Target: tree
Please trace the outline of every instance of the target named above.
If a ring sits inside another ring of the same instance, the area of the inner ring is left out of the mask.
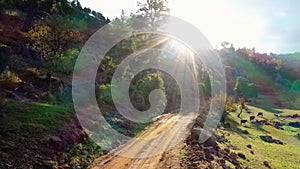
[[[234,90],[237,95],[240,96],[244,95],[244,91],[245,91],[248,84],[249,83],[248,80],[242,77],[238,77],[236,81],[236,84]]]
[[[234,90],[237,95],[237,96],[242,97],[256,98],[258,97],[258,90],[256,86],[252,83],[251,83],[246,79],[243,77],[238,77],[236,83]]]
[[[31,40],[31,47],[36,50],[42,52],[43,56],[47,59],[49,59],[54,56],[58,55],[67,50],[74,47],[78,46],[79,43],[82,37],[82,35],[72,24],[68,18],[58,15],[54,15],[41,20],[37,23],[34,26],[29,32],[29,37]]]
[[[234,98],[230,97],[226,95],[226,99],[225,106],[220,122],[224,124],[225,123],[225,119],[227,115],[228,116],[230,112],[234,112],[238,109],[237,108],[235,104]]]
[[[240,110],[239,114],[236,116],[239,117],[239,119],[242,113],[243,109],[245,109],[245,99],[243,98],[239,98],[239,101],[238,106]]]
[[[34,49],[42,53],[46,60],[47,76],[49,83],[54,70],[53,59],[60,55],[64,52],[71,48],[76,48],[79,44],[83,36],[82,36],[81,32],[76,29],[76,28],[68,18],[58,15],[54,15],[46,18],[42,19],[37,23],[34,26],[29,32],[28,35],[31,40],[30,46]]]
[[[290,90],[294,92],[299,91],[300,91],[300,80],[296,80],[292,83],[291,88]]]
[[[221,43],[222,48],[229,48],[227,47],[231,44],[229,42],[225,41]]]
[[[165,19],[166,16],[168,16],[170,10],[169,9],[167,6],[167,0],[147,0],[146,3],[143,4],[139,2],[138,1],[138,5],[140,8],[138,12],[139,12],[146,23],[150,28],[151,30],[155,30],[158,26],[160,26]]]

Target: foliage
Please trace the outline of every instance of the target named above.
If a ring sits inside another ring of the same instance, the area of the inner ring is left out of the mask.
[[[199,84],[200,91],[203,91],[204,96],[209,97],[211,96],[211,89],[212,87],[210,78],[208,73],[206,72],[204,72],[202,76],[203,76],[202,79],[203,82]]]
[[[252,83],[251,83],[246,79],[243,77],[238,77],[236,83],[234,90],[235,92],[238,96],[243,96],[251,98],[257,98],[258,96],[258,90],[256,86]]]
[[[96,94],[97,100],[100,100],[106,102],[104,103],[108,103],[112,105],[113,103],[113,101],[111,91],[111,85],[109,84],[102,84],[102,86],[101,84],[97,90],[96,88]]]
[[[36,68],[27,68],[26,71],[27,75],[29,75],[31,77],[36,77],[37,78],[41,76],[41,74],[40,70],[39,70]]]
[[[6,71],[0,74],[0,82],[8,82],[17,83],[22,81],[16,74],[10,71]]]
[[[248,87],[246,91],[246,96],[252,98],[257,98],[258,96],[258,90],[256,86],[252,83],[251,83],[247,85],[249,86]]]
[[[32,40],[31,47],[36,50],[41,52],[46,59],[50,61],[52,57],[62,54],[65,51],[69,49],[78,45],[81,39],[82,35],[79,31],[75,29],[74,25],[70,24],[72,23],[68,18],[56,15],[45,18],[41,18],[40,23],[36,23],[33,28],[29,31],[28,36]]]
[[[138,93],[142,96],[142,98],[144,101],[145,105],[143,106],[148,107],[150,106],[149,97],[150,92],[155,89],[161,89],[158,91],[165,91],[164,84],[164,82],[161,76],[157,73],[145,73],[147,74],[143,74],[141,78],[136,82],[137,92]],[[162,103],[166,102],[165,101],[163,95],[163,93],[160,94],[161,97],[155,99],[159,102]]]
[[[58,72],[70,74],[73,70],[74,69],[75,63],[80,51],[77,49],[70,49],[65,52],[59,55],[53,57],[51,60],[50,66],[51,68],[54,72]]]
[[[148,97],[148,94],[154,89],[164,89],[164,83],[162,77],[155,73],[147,73],[146,75],[142,75],[144,76],[138,80],[136,84],[137,85],[137,89],[143,93],[144,98]]]
[[[46,98],[45,98],[44,102],[46,102],[46,103],[60,106],[69,107],[73,107],[72,92],[71,87],[68,87],[64,88],[64,89],[57,92],[53,94],[51,94]]]
[[[226,98],[226,102],[225,106],[224,111],[235,112],[237,109],[235,102],[233,97],[231,97],[227,96]]]
[[[300,89],[300,80],[295,80],[292,84],[290,90],[296,92],[294,91],[299,91]]]
[[[140,15],[149,27],[153,30],[157,29],[163,22],[165,18],[168,14],[169,13],[169,9],[167,6],[167,1],[165,0],[148,0],[143,4],[139,2],[138,1]]]
[[[78,144],[77,144],[68,152],[68,156],[71,157],[70,160],[70,167],[74,168],[78,168],[79,165],[82,168],[87,168],[90,164],[93,161],[101,156],[105,154],[105,150],[96,144],[92,139],[88,138],[87,137],[84,141]]]
[[[106,103],[110,105],[114,104],[112,103],[115,101],[117,102],[123,98],[123,93],[117,90],[119,90],[118,84],[110,85],[112,84],[102,84],[97,88],[96,89],[96,97],[98,101],[101,101]],[[112,96],[111,90],[113,89],[115,91],[116,95],[116,97],[114,94],[114,97],[116,100],[113,101]]]

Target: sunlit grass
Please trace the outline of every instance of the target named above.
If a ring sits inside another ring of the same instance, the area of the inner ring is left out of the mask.
[[[283,126],[284,130],[279,130],[272,126],[267,125],[263,125],[259,126],[251,123],[247,123],[243,126],[239,124],[241,120],[237,117],[237,113],[232,113],[224,120],[239,128],[243,130],[247,130],[249,133],[248,135],[236,132],[236,128],[232,126],[232,131],[228,130],[218,130],[218,132],[227,133],[226,139],[230,140],[229,144],[237,146],[237,150],[231,150],[236,153],[240,152],[246,155],[246,156],[249,161],[239,159],[243,166],[248,166],[252,168],[265,168],[263,162],[267,160],[272,168],[280,168],[284,169],[289,168],[300,168],[300,141],[294,136],[300,132],[300,129],[295,128],[288,126]],[[263,112],[264,116],[258,120],[267,119],[271,123],[276,121],[280,121],[282,123],[287,123],[291,121],[295,121],[295,119],[281,117],[277,118],[270,112],[260,108],[249,106],[250,109],[256,116],[258,112]],[[271,143],[267,143],[259,138],[263,135],[269,135],[273,137],[273,139],[278,139],[284,142],[284,145],[282,145]],[[300,110],[280,109],[273,109],[282,113],[279,115],[283,116],[292,115],[296,113],[300,114]],[[244,112],[240,118],[249,120],[249,116],[254,114],[248,114]],[[249,144],[252,145],[252,150],[254,151],[254,155],[250,154],[250,149],[245,146]],[[225,144],[220,144],[221,147],[224,148],[228,145]]]
[[[47,104],[31,103],[26,103],[20,102],[11,101],[7,102],[1,111],[5,113],[5,117],[0,117],[0,130],[5,131],[19,131],[21,134],[33,136],[34,134],[46,134],[50,131],[58,127],[65,120],[69,117],[73,115],[73,112],[69,109],[63,107],[55,106]],[[41,135],[34,135],[39,136]]]

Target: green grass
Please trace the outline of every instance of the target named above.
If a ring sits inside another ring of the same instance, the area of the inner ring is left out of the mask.
[[[40,133],[44,135],[51,131],[55,129],[66,119],[74,114],[72,110],[62,107],[50,105],[49,104],[31,103],[9,101],[8,100],[0,111],[6,115],[4,117],[0,117],[0,131],[6,132],[11,131],[19,131],[23,134],[28,136],[32,136],[35,134],[40,137]]]
[[[249,161],[244,160],[240,159],[239,161],[241,162],[243,166],[248,166],[251,168],[265,168],[263,162],[267,160],[272,168],[292,169],[296,168],[300,168],[300,141],[294,136],[298,133],[300,133],[300,129],[295,128],[287,126],[282,127],[286,130],[279,130],[272,126],[264,125],[260,126],[253,124],[248,123],[243,126],[239,124],[241,120],[237,117],[237,113],[231,113],[225,121],[231,124],[231,130],[224,130],[218,129],[216,133],[226,133],[227,137],[226,138],[230,141],[229,144],[239,147],[237,150],[231,150],[237,153],[240,152],[245,154]],[[272,123],[273,122],[278,121],[282,123],[287,123],[292,121],[296,121],[296,119],[287,118],[281,117],[277,118],[270,112],[266,110],[254,107],[249,106],[250,109],[256,116],[257,112],[263,112],[265,117],[259,118],[260,120],[265,119]],[[284,145],[282,145],[271,143],[266,143],[258,137],[262,135],[269,135],[273,137],[273,139],[278,139],[284,142]],[[276,111],[281,112],[281,115],[291,115],[296,113],[300,114],[300,110],[278,109],[273,109]],[[247,135],[236,132],[237,127],[244,130],[248,130],[250,134]],[[241,118],[249,120],[250,115],[246,113],[242,113]],[[250,149],[245,146],[249,144],[253,145],[252,146],[252,150],[254,151],[254,155],[250,154]],[[224,144],[219,145],[224,148],[228,146],[228,143]]]
[[[78,168],[78,167],[82,168],[86,168],[97,158],[105,154],[105,150],[103,149],[99,146],[93,141],[89,138],[87,138],[82,142],[80,143],[75,145],[68,153],[68,155],[70,158],[69,167],[72,168]]]

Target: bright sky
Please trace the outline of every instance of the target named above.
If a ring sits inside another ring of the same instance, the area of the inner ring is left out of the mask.
[[[256,48],[256,51],[270,53],[268,52],[283,53],[300,51],[300,1],[294,0],[229,0],[225,1],[219,0],[169,0],[169,7],[171,10],[171,15],[176,16],[185,20],[197,27],[209,40],[213,46],[220,45],[221,42],[226,41],[233,43],[236,48],[239,47]],[[80,0],[81,5],[84,7],[88,7],[101,13],[108,18],[113,19],[120,16],[123,8],[126,15],[137,12],[137,0]]]

